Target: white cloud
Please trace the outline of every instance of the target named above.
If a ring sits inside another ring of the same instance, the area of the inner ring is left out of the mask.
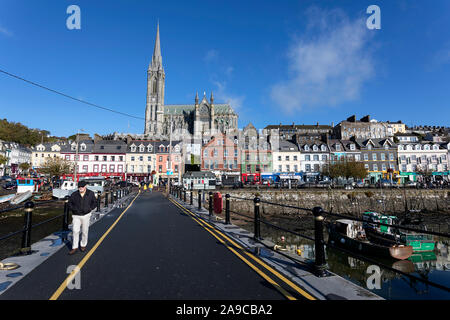
[[[313,8],[307,12],[308,21],[304,36],[297,38],[288,50],[288,70],[290,74],[290,79],[276,84],[271,89],[271,98],[286,111],[290,112],[327,106],[333,106],[357,99],[360,94],[362,86],[374,75],[374,63],[369,44],[371,33],[366,27],[365,17],[352,21],[348,18],[342,10],[325,11]]]
[[[215,81],[213,82],[217,89],[214,92],[215,100],[219,102],[224,102],[230,104],[230,105],[235,111],[239,110],[242,106],[245,99],[245,96],[243,96],[232,94],[228,91],[227,84],[225,81]]]

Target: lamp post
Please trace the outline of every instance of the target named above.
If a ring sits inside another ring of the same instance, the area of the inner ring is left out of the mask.
[[[79,129],[78,131],[77,129],[76,142],[76,154],[75,158],[74,175],[74,182],[77,182],[77,175],[78,159],[79,153],[78,155],[79,143],[79,131],[85,132],[84,131],[83,129]]]

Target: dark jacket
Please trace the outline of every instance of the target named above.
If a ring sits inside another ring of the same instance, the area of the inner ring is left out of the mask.
[[[97,207],[97,203],[94,192],[88,189],[87,189],[84,197],[81,197],[80,193],[78,190],[72,193],[70,197],[68,202],[69,208],[72,212],[73,215],[85,215],[89,213]]]

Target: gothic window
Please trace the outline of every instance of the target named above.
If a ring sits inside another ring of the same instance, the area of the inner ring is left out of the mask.
[[[152,80],[152,94],[155,95],[157,94],[157,80],[158,79],[154,78]]]

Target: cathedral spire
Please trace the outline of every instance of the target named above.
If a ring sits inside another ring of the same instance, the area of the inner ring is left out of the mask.
[[[160,44],[159,26],[159,22],[158,20],[157,29],[156,38],[155,42],[154,51],[151,64],[151,68],[155,70],[163,69],[162,64],[162,60]]]

